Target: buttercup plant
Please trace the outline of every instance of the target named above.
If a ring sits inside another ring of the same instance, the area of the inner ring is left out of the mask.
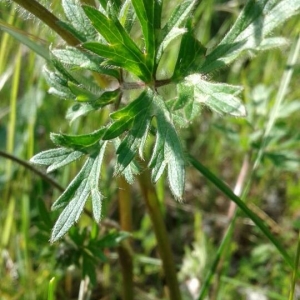
[[[261,220],[228,188],[198,162],[187,154],[188,150],[183,148],[180,136],[180,128],[186,127],[201,114],[201,107],[205,106],[223,116],[246,117],[246,110],[241,97],[243,87],[206,79],[208,75],[226,66],[245,54],[255,55],[262,51],[286,45],[287,39],[272,36],[274,30],[300,11],[300,2],[296,0],[249,0],[230,30],[214,48],[207,48],[195,37],[193,29],[193,13],[199,4],[198,0],[182,0],[162,27],[163,0],[139,0],[111,1],[101,0],[95,6],[92,1],[62,0],[62,6],[66,17],[65,21],[59,20],[36,1],[24,1],[15,1],[56,31],[68,45],[57,49],[51,49],[44,72],[47,81],[50,86],[49,92],[63,99],[73,100],[74,104],[67,110],[67,119],[71,122],[94,111],[110,110],[109,118],[99,120],[99,128],[89,134],[79,135],[70,135],[62,133],[51,133],[50,138],[57,147],[37,154],[30,161],[35,164],[47,166],[47,172],[51,172],[80,159],[86,159],[81,169],[65,190],[53,204],[51,209],[63,209],[53,228],[51,242],[55,242],[65,235],[79,218],[87,201],[91,199],[93,215],[96,222],[100,221],[103,196],[99,188],[101,168],[105,152],[111,143],[115,148],[115,176],[125,178],[129,184],[138,178],[152,220],[170,291],[171,299],[180,299],[174,267],[168,258],[170,250],[163,223],[160,218],[157,198],[151,182],[155,184],[166,171],[170,190],[175,199],[181,202],[184,198],[185,180],[185,167],[190,163],[214,183],[241,208],[276,246],[289,264],[294,265],[280,243],[275,239]],[[172,76],[164,78],[160,75],[165,52],[175,39],[180,40],[178,55]],[[167,85],[173,85],[176,89],[176,96],[166,99],[160,88]],[[142,39],[134,39],[131,34],[134,24],[140,24]]]

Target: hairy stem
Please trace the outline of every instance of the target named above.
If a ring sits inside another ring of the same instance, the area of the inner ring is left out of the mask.
[[[13,1],[22,7],[42,21],[42,22],[46,24],[52,29],[68,44],[72,46],[76,46],[80,44],[81,42],[69,32],[65,29],[59,25],[59,19],[43,6],[38,2],[35,0],[13,0]]]
[[[119,259],[121,267],[122,276],[123,282],[122,286],[123,290],[123,300],[134,300],[133,281],[133,266],[132,255],[130,246],[130,242],[127,238],[126,240],[122,241],[118,249]],[[130,187],[122,175],[118,178],[119,190],[119,213],[121,230],[128,231],[128,232],[132,231],[132,219],[131,200]]]
[[[164,274],[165,276],[169,291],[169,298],[173,300],[181,300],[181,296],[174,261],[170,243],[167,231],[164,222],[162,214],[160,210],[160,206],[158,198],[156,192],[152,183],[149,171],[147,169],[138,177],[141,189],[152,223],[156,237],[158,246],[159,253],[162,261]]]

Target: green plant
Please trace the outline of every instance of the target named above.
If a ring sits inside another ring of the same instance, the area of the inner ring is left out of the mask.
[[[166,168],[170,191],[177,200],[183,200],[185,181],[185,167],[188,161],[207,178],[217,186],[247,214],[280,251],[287,263],[294,267],[293,262],[283,247],[270,232],[261,220],[221,181],[192,157],[187,155],[178,133],[181,127],[187,127],[201,112],[202,105],[220,114],[242,117],[246,116],[246,110],[239,96],[243,87],[208,80],[208,74],[228,65],[245,53],[256,54],[261,51],[284,45],[287,40],[277,37],[269,37],[275,28],[283,24],[286,20],[299,12],[300,4],[297,0],[273,1],[248,1],[234,25],[221,41],[212,49],[206,49],[194,35],[192,14],[199,2],[195,0],[182,1],[175,9],[164,26],[161,26],[162,2],[141,0],[125,1],[102,1],[95,7],[85,5],[81,6],[79,1],[69,0],[61,1],[68,21],[60,21],[35,1],[17,1],[16,2],[38,17],[59,34],[70,45],[62,49],[51,50],[49,55],[43,55],[49,61],[44,73],[51,87],[50,92],[65,99],[72,99],[76,103],[67,111],[67,119],[71,122],[94,111],[100,111],[99,125],[91,134],[71,135],[59,133],[51,133],[51,139],[58,148],[45,151],[34,156],[31,161],[36,164],[48,166],[47,172],[56,170],[83,157],[87,158],[80,171],[62,194],[51,207],[55,209],[64,208],[53,228],[51,242],[56,241],[64,235],[79,218],[88,199],[91,199],[94,219],[99,223],[103,198],[99,188],[100,173],[104,155],[111,141],[115,149],[116,162],[115,169],[115,176],[124,176],[130,184],[137,175],[152,220],[172,299],[180,299],[180,295],[169,244],[159,208],[159,204],[155,190],[151,182],[157,182]],[[175,40],[180,40],[178,56],[171,77],[163,77],[166,50]],[[143,37],[143,44],[132,38],[130,34],[137,18]],[[171,96],[166,96],[162,88],[169,85],[176,90],[175,94],[168,90]],[[111,112],[108,119],[106,111]]]

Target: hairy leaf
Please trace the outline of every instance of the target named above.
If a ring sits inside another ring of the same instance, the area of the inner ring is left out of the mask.
[[[242,87],[238,86],[229,85],[224,83],[213,83],[203,80],[200,74],[194,74],[185,78],[185,80],[183,83],[186,89],[190,89],[193,94],[196,101],[205,105],[212,109],[214,111],[221,114],[228,114],[234,116],[242,117],[246,116],[246,111],[245,107],[237,96],[242,90]]]
[[[68,86],[68,81],[60,74],[56,72],[50,71],[48,68],[44,67],[43,72],[44,76],[46,80],[50,86],[49,93],[53,94],[61,98],[68,99],[75,99],[76,96],[73,94]]]
[[[155,48],[155,23],[154,25],[155,17],[155,0],[131,0],[138,18],[141,25],[145,41],[147,63],[150,70],[152,72],[154,64]]]
[[[69,135],[63,134],[51,133],[50,137],[53,143],[57,145],[69,148],[76,149],[81,149],[85,147],[89,147],[100,141],[105,131],[105,128],[101,128],[89,134],[81,135]]]
[[[206,49],[194,36],[192,30],[191,24],[188,24],[187,29],[182,38],[179,52],[173,76],[174,80],[177,78],[184,77],[193,73],[197,70],[202,61],[204,61]]]
[[[55,242],[67,232],[75,222],[77,222],[86,202],[91,195],[92,201],[93,213],[96,221],[100,221],[102,195],[98,192],[98,187],[100,175],[100,169],[102,162],[106,144],[106,142],[100,146],[99,150],[88,158],[81,170],[69,185],[61,196],[56,200],[52,206],[53,210],[60,208],[65,207],[55,224],[52,233],[51,242]]]
[[[165,50],[172,41],[178,37],[182,35],[186,32],[186,29],[184,28],[180,28],[174,27],[163,40],[160,44],[157,51],[156,59],[156,63],[158,63],[160,60]]]
[[[160,35],[159,40],[156,58],[156,63],[159,62],[164,51],[170,42],[177,37],[183,34],[187,30],[181,27],[185,27],[185,24],[190,17],[191,12],[194,8],[198,1],[199,0],[185,0],[180,4],[176,7],[171,16],[163,28]]]
[[[169,184],[171,191],[176,199],[182,200],[185,182],[185,167],[184,156],[180,141],[174,126],[172,123],[171,116],[162,98],[158,95],[156,95],[153,103],[157,125],[157,130],[155,146],[149,164],[152,169],[152,179],[155,183],[160,178],[165,168],[167,167]]]
[[[94,8],[88,6],[84,6],[84,11],[89,18],[96,29],[105,39],[108,43],[108,45],[104,45],[99,43],[85,43],[83,46],[87,49],[105,58],[109,59],[109,63],[126,69],[142,79],[142,80],[149,81],[152,75],[146,64],[144,55],[130,37],[118,20],[112,20]],[[125,67],[128,63],[129,67]]]
[[[93,52],[106,59],[106,61],[102,63],[102,67],[110,68],[112,66],[120,67],[132,73],[144,81],[147,81],[148,79],[147,75],[149,72],[143,61],[143,58],[138,59],[137,57],[133,57],[124,47],[118,44],[104,45],[100,43],[94,42],[88,42],[83,44],[83,47]]]
[[[30,159],[30,162],[35,164],[42,165],[48,165],[47,172],[51,172],[72,162],[76,160],[85,155],[85,153],[80,151],[74,151],[73,149],[65,148],[58,148],[56,149],[52,149],[41,152],[36,155]]]
[[[117,150],[118,157],[117,161],[116,174],[122,173],[134,158],[139,149],[140,156],[142,157],[143,148],[149,129],[152,116],[151,109],[151,105],[153,97],[153,93],[149,88],[139,96],[135,101],[137,103],[134,108],[135,109],[140,105],[142,106],[141,110],[134,114],[132,120],[132,124],[131,128],[126,136],[119,146]]]
[[[129,184],[133,184],[135,180],[135,175],[138,175],[140,172],[140,167],[134,159],[133,159],[123,172],[123,174],[126,180]],[[121,142],[120,138],[116,138],[115,140],[114,138],[114,145],[116,150],[117,150]]]
[[[132,1],[130,0],[126,0],[122,6],[122,7],[119,14],[119,20],[121,25],[125,28],[129,34],[133,26],[136,16],[135,12],[132,6]]]
[[[79,32],[80,32],[84,39],[83,41],[92,40],[96,38],[97,33],[96,31],[91,24],[91,23],[85,14],[82,8],[79,0],[62,0],[62,5],[66,16],[71,23],[74,28]]]
[[[112,103],[119,97],[120,93],[117,89],[116,91],[108,91],[103,93],[96,101],[86,102],[77,103],[72,106],[68,109],[66,117],[71,123],[76,119],[89,113],[90,112],[97,110],[107,105]]]
[[[264,0],[249,0],[231,29],[228,33],[215,49],[208,55],[206,61],[200,66],[198,71],[204,73],[210,72],[225,65],[230,63],[238,57],[243,51],[250,50],[256,51],[260,50],[264,50],[264,44],[267,45],[266,37],[271,34],[273,30],[283,24],[286,20],[300,12],[300,2],[296,0],[270,1]],[[272,46],[277,47],[282,45],[282,40],[277,40],[278,44],[275,43],[276,40],[272,40]],[[270,49],[270,43],[268,47]]]
[[[118,78],[119,74],[117,70],[101,66],[104,60],[98,56],[87,52],[88,51],[83,51],[73,47],[66,47],[66,49],[57,49],[52,51],[53,55],[62,63],[73,66],[78,68],[91,70],[99,73],[109,75]]]
[[[143,115],[147,109],[147,101],[149,98],[149,96],[145,90],[139,97],[123,108],[115,112],[110,115],[111,119],[114,121],[107,130],[103,138],[105,140],[113,139],[119,136],[124,132],[130,128],[135,119],[135,118],[139,118],[139,115]]]

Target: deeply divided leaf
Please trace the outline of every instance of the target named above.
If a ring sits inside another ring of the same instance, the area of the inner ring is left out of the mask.
[[[221,114],[228,114],[233,116],[242,117],[246,116],[246,111],[245,107],[240,100],[237,95],[241,93],[243,87],[230,85],[223,83],[214,83],[203,80],[200,74],[194,74],[185,78],[185,81],[181,84],[183,84],[185,89],[190,89],[190,92],[194,94],[194,99],[199,103],[207,106],[214,111]]]
[[[57,49],[52,51],[53,55],[59,60],[63,63],[72,66],[74,69],[78,68],[82,69],[86,69],[97,72],[101,74],[106,74],[118,78],[119,74],[117,70],[112,69],[101,66],[104,60],[100,57],[92,54],[85,51],[85,52],[73,47],[68,47],[65,49]]]
[[[142,93],[135,101],[138,104],[134,107],[141,106],[141,109],[136,113],[132,119],[132,123],[131,128],[126,136],[122,141],[117,150],[118,159],[117,160],[116,174],[122,173],[131,162],[135,156],[138,150],[142,157],[143,149],[150,125],[152,117],[152,113],[151,106],[153,98],[153,92],[149,89]]]
[[[44,165],[48,166],[47,171],[48,172],[49,172],[53,171],[70,163],[78,159],[84,155],[85,155],[85,153],[80,151],[74,151],[73,149],[63,148],[55,148],[57,149],[52,149],[41,152],[31,158],[30,162],[40,165]]]
[[[238,57],[242,52],[250,50],[253,51],[264,50],[265,39],[273,32],[273,30],[283,24],[286,20],[300,12],[300,1],[296,0],[273,1],[261,0],[249,0],[231,29],[228,33],[215,49],[208,55],[206,61],[199,67],[198,71],[205,73],[209,72],[226,65],[230,63]],[[278,47],[282,45],[282,40],[279,39],[277,44],[272,41],[272,47]],[[271,45],[270,43],[268,49]]]
[[[131,72],[146,82],[151,80],[151,72],[146,64],[145,58],[143,54],[122,26],[119,21],[115,19],[113,20],[109,18],[94,8],[88,6],[84,6],[84,11],[91,21],[96,30],[104,37],[108,44],[106,45],[100,43],[90,42],[84,44],[83,46],[87,49],[95,53],[108,60],[107,64],[109,64],[124,68]]]
[[[191,24],[188,25],[187,30],[184,34],[182,38],[179,52],[173,76],[174,79],[187,76],[195,72],[203,61],[206,53],[206,48],[195,38],[191,28]]]
[[[149,165],[152,169],[152,179],[155,183],[160,178],[165,168],[167,167],[169,185],[173,195],[176,199],[181,200],[183,196],[185,181],[185,167],[184,156],[179,137],[172,122],[170,114],[163,100],[160,96],[156,95],[153,103],[157,125],[156,141]]]
[[[100,175],[100,170],[106,145],[106,142],[99,147],[98,151],[89,157],[79,173],[77,175],[72,181],[60,197],[56,200],[52,206],[52,210],[65,207],[55,224],[52,232],[51,241],[52,243],[62,237],[78,219],[83,210],[85,204],[90,195],[92,198],[93,213],[96,221],[100,221],[101,211],[101,204],[102,198],[98,187]]]

